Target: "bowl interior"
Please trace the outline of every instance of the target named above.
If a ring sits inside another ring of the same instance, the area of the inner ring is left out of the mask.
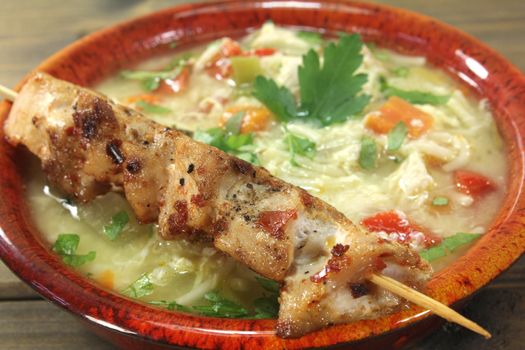
[[[235,1],[180,6],[124,23],[86,37],[54,55],[35,69],[81,85],[92,85],[115,71],[147,57],[171,51],[170,44],[176,42],[178,51],[224,36],[239,36],[271,20],[280,25],[318,29],[331,33],[344,32],[358,32],[367,41],[408,54],[423,55],[434,65],[448,72],[462,83],[470,92],[488,100],[506,144],[509,167],[507,193],[503,204],[488,233],[465,255],[433,278],[428,285],[428,294],[444,303],[451,304],[465,298],[497,276],[522,254],[525,248],[525,199],[523,195],[525,152],[525,77],[498,54],[467,35],[427,17],[383,6],[342,1],[323,2],[311,1],[294,2],[262,1],[251,2]],[[15,150],[5,142],[1,130],[0,157],[1,176],[0,195],[0,255],[10,268],[45,297],[89,321],[117,332],[163,343],[194,347],[212,347],[255,346],[296,348],[301,347],[326,346],[358,340],[408,325],[426,316],[428,312],[416,307],[380,319],[330,327],[293,340],[278,339],[273,335],[274,320],[240,320],[207,318],[155,309],[102,289],[64,266],[38,239],[39,234],[33,225],[23,193],[24,185],[21,179],[20,150]],[[4,101],[0,107],[1,123],[7,116],[10,104]]]

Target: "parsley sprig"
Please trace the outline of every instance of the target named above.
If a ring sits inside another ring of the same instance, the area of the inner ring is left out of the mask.
[[[104,234],[111,240],[115,240],[120,234],[129,221],[129,216],[126,211],[122,210],[112,216],[111,220],[109,224],[104,226],[103,229]]]
[[[355,74],[363,61],[361,51],[363,44],[358,35],[347,35],[343,34],[337,43],[330,43],[324,51],[322,67],[320,58],[316,51],[311,49],[303,58],[302,64],[298,69],[300,92],[300,105],[296,103],[295,98],[290,90],[283,86],[279,87],[273,80],[260,76],[255,79],[253,95],[267,107],[281,122],[288,122],[294,120],[305,120],[321,126],[325,126],[343,122],[361,112],[370,100],[370,96],[365,94],[359,94],[367,79],[367,74]]]
[[[68,265],[73,267],[77,267],[94,260],[96,256],[96,252],[92,251],[84,255],[80,255],[76,254],[76,252],[80,242],[80,237],[76,234],[65,233],[67,234],[59,234],[59,235],[52,248],[52,250],[61,256],[64,263]]]

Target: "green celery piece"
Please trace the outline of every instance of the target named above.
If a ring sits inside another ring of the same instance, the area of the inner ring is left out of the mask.
[[[366,136],[364,136],[361,141],[361,147],[359,157],[359,164],[363,169],[368,170],[375,168],[377,159],[377,146],[373,138]]]
[[[243,84],[252,83],[258,75],[264,74],[261,66],[259,57],[255,56],[236,56],[230,58],[231,63],[233,71],[233,78],[237,85]]]
[[[353,35],[342,35],[337,44],[331,43],[325,48],[323,67],[321,68],[319,56],[314,50],[310,50],[303,58],[303,63],[298,69],[301,99],[301,111],[305,111],[305,118],[317,121],[324,126],[345,121],[348,118],[361,112],[370,100],[370,95],[357,95],[368,79],[366,74],[354,74],[362,63],[363,59],[361,52],[363,44],[358,35]]]
[[[148,113],[155,114],[168,114],[172,112],[171,109],[158,105],[149,103],[145,101],[141,100],[140,100],[136,102],[137,107],[139,107],[144,111]]]
[[[438,95],[427,92],[420,91],[414,90],[405,90],[391,86],[388,83],[384,77],[380,77],[380,90],[384,93],[386,97],[396,96],[401,98],[413,104],[421,104],[442,105],[447,103],[450,98],[450,95]]]
[[[479,234],[465,233],[460,232],[450,237],[445,238],[442,243],[450,252],[454,252],[456,250],[460,247],[473,241],[481,237],[483,235]]]
[[[396,151],[400,148],[404,141],[408,133],[408,129],[406,125],[402,120],[393,127],[388,134],[387,141],[387,151]]]
[[[114,215],[111,219],[111,222],[103,227],[103,231],[106,236],[111,240],[115,240],[120,234],[129,221],[129,217],[127,212],[123,210]]]
[[[446,238],[437,246],[424,250],[419,253],[421,257],[429,262],[445,256],[450,252],[453,252],[459,248],[479,238],[482,235],[480,234],[465,233],[459,232],[454,235]]]
[[[435,197],[432,201],[432,205],[437,206],[444,206],[448,205],[449,201],[448,198],[444,197]]]
[[[285,87],[280,87],[272,80],[261,76],[257,76],[254,82],[253,96],[263,103],[281,122],[288,122],[297,118],[297,109],[295,99],[292,93]]]
[[[134,80],[141,80],[153,78],[156,79],[172,79],[177,77],[180,74],[181,68],[180,66],[173,70],[154,71],[134,70],[125,70],[120,72],[121,76],[127,79]]]
[[[285,138],[291,157],[290,161],[292,165],[299,166],[295,159],[296,154],[304,156],[311,159],[315,156],[316,150],[316,144],[310,140],[296,135],[288,132]]]
[[[134,298],[140,298],[152,294],[154,290],[154,286],[151,282],[147,274],[142,274],[138,279],[125,289],[121,292],[124,294]]]

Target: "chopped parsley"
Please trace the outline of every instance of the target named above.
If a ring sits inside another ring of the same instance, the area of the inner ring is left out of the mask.
[[[225,318],[238,318],[245,317],[249,315],[249,311],[242,306],[230,300],[223,297],[217,292],[209,292],[204,295],[204,299],[208,302],[208,305],[194,306],[193,305],[192,309],[205,316]]]
[[[359,35],[342,35],[337,44],[331,42],[324,51],[323,63],[322,68],[319,55],[312,49],[303,57],[302,65],[298,69],[300,92],[300,102],[298,106],[291,91],[283,86],[279,87],[273,80],[260,76],[255,79],[253,95],[267,107],[280,121],[285,122],[298,119],[308,121],[321,126],[325,126],[343,122],[361,112],[370,100],[370,96],[359,93],[367,80],[367,74],[356,74],[356,70],[361,66],[363,59],[361,52],[363,44]]]
[[[449,203],[449,199],[445,197],[435,197],[432,201],[432,205],[435,206],[447,206]]]
[[[154,290],[154,286],[151,282],[147,274],[142,274],[138,279],[125,289],[121,292],[124,294],[134,298],[140,298],[152,294]]]
[[[129,217],[127,212],[123,210],[113,215],[109,224],[104,226],[103,229],[104,234],[111,240],[115,240],[120,234],[129,221]]]
[[[267,293],[267,294],[261,297],[254,300],[253,303],[255,314],[253,317],[257,319],[266,319],[275,318],[278,316],[279,308],[279,304],[278,299],[280,291],[280,285],[278,282],[261,277],[255,277],[258,282]]]
[[[254,164],[258,164],[258,159],[256,154],[247,149],[247,146],[253,145],[253,136],[251,133],[241,134],[240,131],[244,114],[242,111],[229,118],[224,128],[213,128],[202,131],[196,131],[192,137],[196,140],[211,145],[225,152],[229,153]]]
[[[461,232],[446,238],[438,245],[422,251],[419,253],[421,257],[429,262],[445,256],[449,253],[453,252],[459,248],[479,238],[482,234],[462,233]]]
[[[180,304],[174,301],[169,302],[167,301],[162,300],[160,301],[153,301],[149,302],[149,304],[161,307],[163,307],[170,311],[176,311],[191,312],[191,308]]]
[[[396,96],[401,98],[410,103],[415,104],[421,104],[442,105],[447,103],[450,98],[450,95],[437,95],[432,93],[415,90],[406,90],[402,89],[389,85],[384,77],[380,77],[380,89],[383,94],[387,97]]]
[[[403,121],[400,121],[392,128],[388,134],[387,139],[387,151],[396,151],[400,148],[404,141],[408,133],[408,129],[406,125]]]
[[[316,144],[312,141],[306,138],[287,132],[285,137],[285,141],[288,149],[290,153],[290,163],[295,166],[299,166],[295,158],[296,155],[304,156],[311,159],[315,156],[316,152]]]
[[[314,45],[318,45],[322,43],[323,41],[321,34],[319,32],[307,31],[300,31],[295,35],[299,38],[309,43]]]
[[[77,267],[94,260],[96,256],[96,252],[92,251],[84,255],[80,255],[76,254],[77,249],[80,241],[79,235],[66,233],[67,234],[59,234],[59,235],[52,248],[52,250],[62,257],[64,263],[70,266]]]
[[[361,141],[361,147],[358,160],[359,164],[363,169],[368,170],[375,168],[378,156],[377,151],[377,146],[373,138],[366,136],[364,136]]]
[[[142,110],[148,113],[155,114],[168,114],[172,112],[172,110],[168,108],[158,105],[150,103],[147,102],[143,100],[140,100],[136,102],[136,106],[140,108]]]

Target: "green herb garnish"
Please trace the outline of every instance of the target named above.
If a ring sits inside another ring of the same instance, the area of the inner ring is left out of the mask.
[[[259,319],[275,318],[278,316],[279,308],[279,304],[278,299],[281,285],[278,282],[261,277],[257,276],[255,278],[262,287],[268,294],[254,300],[253,304],[255,313],[254,318]]]
[[[127,211],[120,211],[113,216],[109,224],[104,226],[103,229],[104,234],[111,240],[115,240],[120,234],[129,221],[129,217]]]
[[[192,312],[191,308],[180,304],[174,301],[169,302],[167,301],[161,300],[163,301],[150,301],[149,304],[161,307],[163,307],[170,311],[175,311]]]
[[[403,121],[399,121],[389,132],[387,138],[387,151],[396,151],[400,148],[404,141],[408,133],[408,129],[406,125]]]
[[[52,248],[52,250],[61,256],[64,263],[70,266],[77,267],[94,260],[96,256],[96,252],[91,251],[87,254],[83,255],[77,255],[76,253],[80,240],[79,235],[75,234],[59,234],[59,235]]]
[[[392,70],[392,73],[397,76],[400,77],[407,77],[410,72],[410,69],[406,67],[401,66]]]
[[[316,152],[316,144],[312,141],[306,138],[301,137],[292,133],[288,132],[285,137],[285,141],[291,156],[290,159],[291,164],[295,166],[299,166],[295,158],[295,155],[299,155],[304,156],[311,159],[315,156]]]
[[[202,131],[196,130],[192,138],[198,141],[208,144],[222,150],[223,151],[234,155],[246,161],[248,161],[254,164],[258,164],[258,158],[254,153],[244,149],[248,146],[253,144],[253,136],[251,133],[245,134],[240,134],[240,129],[242,124],[243,112],[239,112],[229,118],[224,128],[213,128]]]
[[[449,253],[453,252],[459,248],[479,238],[482,234],[462,233],[461,232],[446,238],[438,245],[422,251],[419,253],[422,258],[428,261],[432,261],[445,256]]]
[[[359,36],[355,35],[342,35],[337,44],[331,42],[324,51],[324,58],[322,68],[319,56],[314,50],[310,50],[303,58],[303,63],[298,69],[300,92],[300,103],[298,107],[293,94],[285,87],[279,87],[273,80],[260,76],[255,79],[253,95],[263,103],[280,121],[285,122],[298,119],[308,121],[323,126],[344,122],[349,118],[361,112],[370,100],[370,95],[358,94],[368,78],[366,74],[356,74],[356,71],[362,63],[363,57],[360,52],[363,44]]]
[[[248,310],[236,303],[230,300],[223,297],[217,292],[209,292],[204,295],[204,299],[208,301],[208,305],[197,306],[193,306],[192,309],[196,311],[205,316],[217,317],[222,318],[239,318],[244,317],[249,315]]]
[[[147,274],[142,274],[138,279],[125,289],[121,292],[124,294],[134,298],[140,298],[152,294],[154,289],[154,285],[151,282]]]
[[[448,198],[444,197],[435,197],[432,201],[432,205],[437,206],[447,206],[449,202]]]
[[[136,106],[148,113],[155,114],[168,114],[172,112],[172,110],[168,108],[158,105],[149,103],[145,101],[141,100],[140,100],[136,102]]]
[[[364,136],[361,141],[361,147],[358,162],[362,169],[369,170],[375,168],[378,155],[377,152],[377,146],[373,138],[366,136]]]
[[[438,95],[427,92],[420,91],[414,90],[405,90],[389,85],[385,78],[381,76],[380,81],[380,89],[383,94],[387,97],[396,96],[401,98],[413,104],[421,104],[442,105],[447,103],[450,98],[450,95]]]

